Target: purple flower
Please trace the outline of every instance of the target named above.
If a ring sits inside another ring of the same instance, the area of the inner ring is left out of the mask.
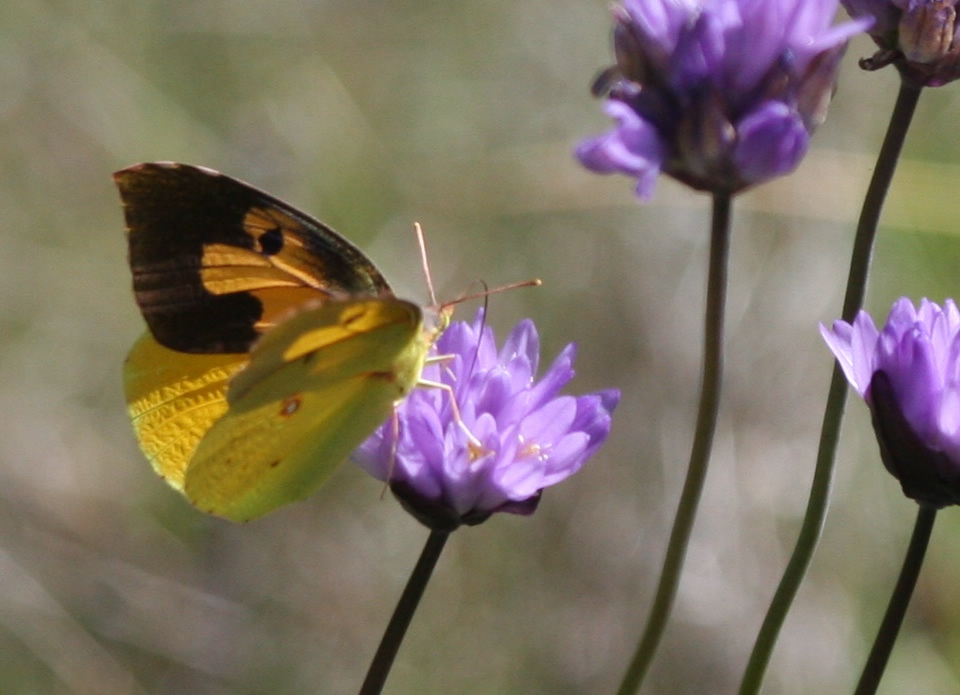
[[[851,17],[873,18],[874,22],[868,32],[880,49],[874,56],[860,61],[861,68],[875,70],[891,64],[895,65],[905,79],[919,86],[940,86],[960,77],[960,26],[956,21],[957,0],[840,0]]]
[[[867,312],[860,311],[852,324],[836,320],[831,332],[821,325],[821,332],[851,384],[865,400],[870,409],[885,466],[900,482],[905,494],[923,504],[936,507],[960,503],[960,312],[953,300],[947,300],[942,307],[924,298],[918,311],[909,299],[901,298],[893,306],[883,330],[879,332]]]
[[[807,151],[810,133],[823,121],[834,87],[839,62],[849,38],[869,26],[869,18],[830,27],[839,0],[625,0],[614,9],[616,64],[598,77],[595,89],[608,92],[607,112],[617,123],[612,131],[579,144],[576,154],[584,166],[599,173],[624,173],[637,179],[636,194],[642,199],[649,199],[661,171],[701,191],[732,193],[792,171]]]
[[[355,452],[353,458],[374,477],[386,481],[406,509],[432,529],[451,530],[462,524],[479,524],[496,511],[528,515],[536,509],[542,490],[571,476],[598,450],[610,432],[612,412],[619,401],[619,390],[609,390],[577,397],[558,393],[573,376],[574,345],[567,345],[539,381],[535,380],[539,357],[539,337],[532,321],[526,320],[517,325],[498,354],[492,330],[483,325],[481,310],[472,324],[455,321],[438,340],[431,354],[446,357],[425,367],[423,379],[448,385],[459,407],[460,420],[454,415],[449,390],[425,387],[415,389],[397,409],[397,419],[388,421]]]

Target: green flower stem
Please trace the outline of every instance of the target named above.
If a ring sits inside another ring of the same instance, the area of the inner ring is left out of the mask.
[[[759,692],[774,647],[787,614],[808,568],[822,532],[830,494],[836,451],[847,392],[847,382],[840,368],[835,365],[825,408],[813,481],[807,507],[796,546],[759,632],[739,690],[740,695],[753,695]],[[844,321],[852,322],[857,312],[862,308],[875,237],[882,209],[921,91],[920,87],[901,80],[901,85],[891,118],[865,198],[856,232],[842,314]]]
[[[403,639],[449,535],[447,531],[431,531],[420,557],[401,596],[380,643],[358,695],[379,695],[382,689]]]
[[[912,596],[923,562],[936,517],[937,512],[936,508],[920,505],[913,532],[898,580],[855,692],[855,695],[873,695],[877,690],[900,629],[906,611]]]
[[[707,290],[702,385],[694,439],[687,473],[654,600],[642,637],[618,691],[620,695],[630,695],[638,690],[647,672],[662,637],[676,595],[686,553],[708,466],[719,406],[723,360],[723,331],[730,230],[731,198],[726,194],[715,194],[713,201],[711,243]]]

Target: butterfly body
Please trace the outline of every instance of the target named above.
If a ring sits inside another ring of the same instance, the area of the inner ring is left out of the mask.
[[[420,307],[395,297],[381,274],[361,251],[321,223],[273,197],[212,170],[167,162],[135,165],[114,174],[125,209],[135,297],[150,330],[133,347],[123,369],[126,395],[138,442],[157,472],[201,510],[235,520],[249,520],[309,494],[389,415],[395,403],[415,386],[437,330],[426,329]]]

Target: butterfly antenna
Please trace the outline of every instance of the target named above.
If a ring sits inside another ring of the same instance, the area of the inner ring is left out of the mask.
[[[483,302],[483,311],[479,328],[479,336],[482,336],[478,340],[476,348],[474,352],[470,366],[466,373],[468,382],[472,376],[477,365],[479,357],[480,344],[483,333],[486,327],[486,319],[488,311],[490,291],[486,282],[480,279],[480,283],[484,289],[482,294]]]
[[[484,298],[486,307],[486,298],[493,294],[497,294],[504,291],[528,287],[537,287],[543,284],[539,278],[507,284],[490,290],[485,281],[480,281],[484,288],[483,292],[463,295],[455,299],[439,304],[437,301],[429,265],[428,255],[426,247],[425,235],[419,222],[414,222],[414,227],[420,251],[422,268],[427,285],[432,307],[439,307],[441,313],[456,305],[473,299]]]
[[[431,303],[431,306],[437,306],[437,302],[429,266],[428,256],[426,248],[425,237],[421,225],[415,221],[414,226],[417,237],[421,255],[422,266],[428,289]]]
[[[530,280],[521,281],[488,289],[486,282],[480,281],[484,288],[482,292],[462,295],[456,299],[445,302],[440,306],[441,310],[445,310],[458,304],[475,299],[483,298],[485,301],[485,310],[487,298],[492,295],[511,290],[529,287],[539,287],[544,283],[538,277]]]

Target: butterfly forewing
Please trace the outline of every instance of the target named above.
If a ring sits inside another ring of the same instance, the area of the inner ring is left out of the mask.
[[[318,221],[251,186],[208,169],[173,163],[146,163],[123,169],[114,175],[122,199],[128,230],[129,254],[136,299],[156,341],[173,350],[196,353],[244,353],[288,311],[307,302],[338,296],[362,297],[389,294],[389,286],[374,265],[359,249]]]
[[[156,342],[150,333],[145,333],[133,346],[124,365],[124,388],[129,411],[136,436],[142,450],[156,471],[174,487],[182,490],[185,471],[200,441],[209,429],[228,409],[226,393],[229,379],[249,361],[247,354],[219,355],[198,355],[172,351]]]

